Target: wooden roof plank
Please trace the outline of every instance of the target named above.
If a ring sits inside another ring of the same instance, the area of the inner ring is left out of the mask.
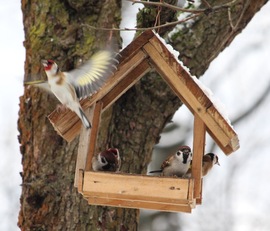
[[[152,57],[151,61],[153,65],[176,94],[190,110],[194,114],[198,114],[202,119],[206,125],[208,132],[224,152],[228,154],[238,149],[239,147],[239,141],[237,135],[232,128],[216,108],[211,101],[196,82],[184,68],[179,64],[177,59],[173,56],[167,48],[153,32],[149,31],[142,34],[120,53],[123,55],[122,60],[117,71],[114,76],[111,76],[103,88],[89,99],[81,101],[83,109],[90,107],[95,102],[103,98],[105,107],[109,106],[119,98],[120,91],[121,87],[125,91],[141,77],[140,72],[136,70],[143,61],[145,65],[148,52]],[[81,125],[79,118],[74,113],[69,111],[65,112],[59,112],[55,111],[48,116],[48,117],[58,133],[69,142],[75,138],[79,133]],[[124,79],[132,73],[138,74],[140,76],[134,76],[132,80],[128,83],[127,79]],[[146,53],[141,50],[142,45],[144,50],[148,50]],[[159,54],[160,58],[158,60],[155,54]],[[114,96],[111,101],[109,96]],[[149,71],[145,68],[145,72]],[[120,85],[124,84],[126,87]]]
[[[200,88],[190,75],[184,70],[178,62],[173,56],[161,42],[158,38],[154,37],[145,46],[144,44],[144,48],[149,55],[151,59],[151,61],[155,68],[157,70],[179,98],[185,103],[192,112],[198,114],[207,126],[207,129],[211,131],[210,134],[214,134],[213,138],[220,146],[224,151],[228,154],[236,150],[239,146],[231,146],[233,140],[237,140],[237,135],[232,128],[223,117],[216,109],[211,101]],[[210,107],[212,110],[207,111]]]
[[[143,45],[149,42],[149,38],[150,39],[154,36],[155,36],[154,32],[150,30],[148,30],[141,34],[126,47],[121,51],[119,57],[120,57],[119,62],[122,64],[129,62],[130,58],[131,57],[140,50]]]
[[[120,63],[117,70],[114,74],[114,75],[110,77],[101,90],[91,97],[88,102],[85,106],[89,107],[92,103],[97,101],[104,97],[109,92],[116,86],[131,72],[138,67],[138,65],[142,62],[149,56],[142,51],[138,51],[138,52],[133,55],[135,56],[129,57],[128,56],[129,62],[124,63]]]
[[[138,65],[136,69],[134,69],[129,73],[127,74],[125,78],[124,78],[107,94],[101,99],[103,102],[103,110],[105,110],[111,105],[118,99],[129,89],[138,81],[139,81],[141,77],[151,70],[151,67],[147,59],[146,59]]]

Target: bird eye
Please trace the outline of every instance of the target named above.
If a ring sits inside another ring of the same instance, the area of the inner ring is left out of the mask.
[[[101,157],[101,162],[105,164],[107,163],[106,158],[105,157]]]
[[[176,154],[179,156],[181,155],[181,152],[179,151],[178,150]]]

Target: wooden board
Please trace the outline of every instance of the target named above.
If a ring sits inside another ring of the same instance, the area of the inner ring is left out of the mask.
[[[77,186],[78,192],[82,194],[83,192],[83,185],[84,171],[83,169],[79,169],[78,178]]]
[[[178,212],[182,212],[191,213],[192,207],[192,205],[186,205],[170,204],[155,202],[141,201],[137,200],[139,201],[131,200],[133,201],[127,200],[116,199],[110,198],[90,197],[87,198],[89,204],[94,205],[110,206],[117,207],[131,208],[138,209],[142,209],[157,210],[161,211]]]
[[[138,65],[136,69],[132,70],[131,72],[127,74],[125,78],[120,81],[109,93],[104,96],[101,100],[103,103],[103,110],[105,110],[111,105],[118,99],[129,89],[138,81],[139,81],[141,77],[151,70],[151,67],[147,59],[146,59]]]
[[[100,91],[89,99],[82,101],[82,107],[85,109],[102,99],[104,103],[105,108],[115,102],[121,95],[141,78],[143,74],[149,71],[148,60],[150,56],[150,64],[162,77],[165,81],[190,110],[194,115],[198,115],[205,123],[206,129],[225,154],[229,154],[235,151],[239,148],[239,141],[236,133],[226,120],[220,113],[210,99],[201,88],[197,82],[181,65],[173,55],[152,31],[147,31],[140,36],[125,49],[120,53],[123,54],[118,70],[114,75],[110,77],[108,81]],[[53,125],[56,131],[65,139],[69,142],[75,138],[79,134],[81,123],[78,117],[73,112],[59,113],[55,111],[49,116],[50,121]]]
[[[145,44],[143,47],[151,59],[151,63],[163,78],[168,84],[177,96],[181,99],[194,115],[197,114],[202,119],[213,138],[224,152],[224,153],[229,154],[239,148],[239,142],[234,142],[238,140],[237,135],[235,132],[214,106],[211,101],[196,82],[178,62],[172,54],[168,50],[165,46],[157,37],[154,37],[149,40],[149,43]],[[211,108],[211,110],[207,109]]]
[[[81,126],[80,138],[79,143],[77,158],[76,163],[75,173],[74,182],[74,187],[76,187],[78,186],[79,174],[79,170],[81,169],[85,169],[85,167],[87,156],[89,145],[89,138],[92,128],[88,129],[85,129],[84,126]],[[85,114],[89,119],[89,121],[92,121],[93,116],[94,112],[94,106],[91,107],[85,110]]]
[[[194,207],[195,203],[193,196],[193,180],[191,179],[172,178],[164,177],[157,177],[137,175],[121,174],[98,172],[86,171],[84,174],[82,195],[94,204],[106,205],[135,208],[141,208],[179,211],[185,207],[187,211]]]
[[[84,170],[91,170],[92,168],[92,159],[94,155],[98,134],[99,127],[101,116],[101,114],[103,105],[104,104],[100,101],[96,103],[94,112],[93,117],[92,127],[91,132],[89,139],[89,149],[88,149],[86,161]]]
[[[194,180],[194,197],[197,199],[201,200],[202,190],[202,161],[204,153],[205,145],[205,140],[206,130],[204,122],[202,121],[198,115],[195,115],[194,118],[193,142],[193,147],[192,168],[192,177]]]

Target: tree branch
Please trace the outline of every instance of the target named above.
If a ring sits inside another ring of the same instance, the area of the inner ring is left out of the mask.
[[[205,9],[195,9],[197,10],[191,9],[187,9],[183,8],[173,5],[167,3],[162,1],[163,2],[154,2],[148,1],[132,0],[126,0],[133,3],[134,4],[139,3],[145,5],[149,5],[153,6],[164,7],[168,8],[172,10],[184,12],[193,13],[204,13]]]
[[[221,9],[227,8],[228,10],[228,15],[230,23],[231,26],[233,30],[237,26],[233,26],[231,18],[230,9],[230,7],[237,1],[235,0],[218,6],[210,7],[212,6],[205,1],[204,0],[205,4],[209,7],[202,9],[186,9],[172,5],[162,1],[163,2],[150,2],[135,0],[126,0],[135,3],[140,3],[146,5],[151,5],[159,7],[166,7],[173,10],[185,12],[194,14],[186,18],[172,22],[168,22],[164,24],[158,25],[157,21],[156,20],[155,26],[144,28],[113,28],[97,27],[86,24],[81,24],[81,26],[89,28],[94,30],[115,31],[139,31],[154,30],[162,28],[176,25],[185,22],[198,16],[202,14],[206,14],[207,15],[210,13],[215,12]],[[158,20],[158,15],[157,18]]]
[[[196,13],[191,16],[187,17],[187,18],[172,22],[167,22],[167,23],[156,26],[144,28],[110,28],[98,27],[92,26],[88,24],[81,24],[82,27],[86,27],[90,29],[97,30],[115,31],[140,31],[153,30],[161,28],[176,25],[185,22],[194,18],[202,14],[204,12],[199,12],[201,13]]]
[[[228,8],[229,8],[237,1],[235,0],[231,1],[227,3],[217,6],[211,7],[211,6],[208,2],[204,0],[205,5],[207,5],[207,8],[201,9],[189,9],[183,8],[173,5],[167,3],[163,1],[159,2],[144,1],[138,0],[126,0],[135,4],[136,3],[140,3],[140,4],[156,6],[169,8],[169,9],[177,11],[192,13],[203,13],[208,14],[208,13],[217,11],[221,9]]]

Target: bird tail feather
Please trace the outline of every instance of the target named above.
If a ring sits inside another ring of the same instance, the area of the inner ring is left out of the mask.
[[[90,127],[91,129],[91,124],[81,108],[79,108],[80,114],[81,116],[81,120],[85,128],[89,129]]]
[[[160,170],[155,170],[148,172],[151,173],[161,173],[162,172],[161,168]]]

